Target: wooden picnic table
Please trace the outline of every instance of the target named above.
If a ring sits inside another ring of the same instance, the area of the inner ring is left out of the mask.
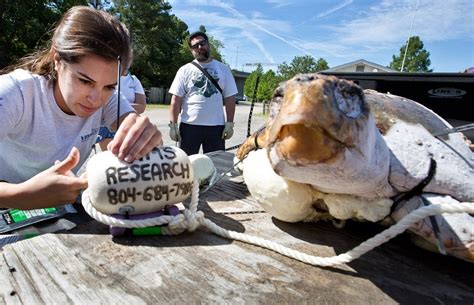
[[[0,261],[0,303],[13,304],[133,304],[238,303],[242,304],[271,303],[338,304],[474,304],[474,265],[463,261],[420,249],[410,243],[408,235],[399,236],[350,263],[336,267],[324,268],[311,266],[269,250],[237,241],[222,238],[202,227],[193,232],[185,232],[176,236],[152,236],[142,237],[130,236],[114,238],[109,234],[108,227],[83,214],[84,220],[72,230],[47,234],[5,246]],[[312,255],[332,256],[349,250],[384,229],[375,224],[350,222],[344,229],[337,229],[330,223],[285,223],[270,217],[251,197],[240,175],[224,179],[200,196],[199,208],[207,218],[224,228],[264,238]],[[233,154],[226,152],[210,154],[218,170],[222,172],[231,167]]]

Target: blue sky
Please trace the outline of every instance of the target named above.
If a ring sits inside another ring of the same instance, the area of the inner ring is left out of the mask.
[[[474,0],[383,0],[379,1],[361,0],[224,0],[171,0],[172,12],[188,25],[190,33],[196,30],[203,24],[209,33],[222,42],[225,47],[222,52],[226,61],[232,68],[249,72],[255,68],[244,64],[251,63],[265,63],[264,68],[277,70],[277,65],[284,62],[290,63],[295,56],[311,55],[316,59],[322,57],[333,67],[359,59],[364,59],[388,67],[394,54],[399,55],[399,48],[406,43],[413,20],[412,36],[420,36],[426,50],[430,52],[431,68],[436,72],[459,72],[474,65]]]

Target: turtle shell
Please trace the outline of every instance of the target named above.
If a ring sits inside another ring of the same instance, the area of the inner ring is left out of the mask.
[[[323,201],[332,216],[344,219],[355,217],[375,221],[388,215],[394,197],[413,189],[427,177],[431,164],[436,164],[435,175],[423,189],[423,196],[431,198],[434,204],[464,201],[474,201],[474,155],[460,132],[438,138],[432,134],[452,127],[437,114],[420,104],[402,97],[362,89],[352,82],[331,76],[316,74],[299,75],[283,84],[277,89],[270,105],[270,115],[264,131],[252,136],[239,149],[235,156],[241,159],[252,149],[265,148],[270,166],[276,174],[286,179],[277,181],[292,181],[311,186],[318,196],[311,195]],[[441,239],[450,254],[469,261],[474,261],[473,217],[465,213],[438,215]],[[284,220],[289,217],[292,221],[303,220],[311,216],[312,199],[308,199],[303,207],[311,212],[301,209],[287,214],[288,209],[297,208],[301,202],[280,201],[269,194],[279,192],[260,192],[265,189],[258,183],[269,183],[260,179],[246,179],[251,193],[269,209],[269,213]],[[418,193],[411,201],[402,201],[391,215],[396,222],[422,204]],[[428,221],[422,221],[410,229],[432,245],[436,243],[432,226]],[[249,170],[260,174],[264,170],[257,166],[264,161],[258,160]],[[280,183],[280,188],[292,191],[291,183]],[[374,211],[378,202],[381,207],[376,216],[366,212]],[[246,169],[244,160],[244,178]]]

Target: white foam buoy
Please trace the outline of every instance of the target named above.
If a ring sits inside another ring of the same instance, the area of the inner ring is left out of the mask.
[[[191,195],[194,174],[192,165],[186,153],[178,147],[170,146],[158,146],[144,157],[129,164],[120,160],[109,151],[102,152],[92,157],[87,164],[88,194],[91,204],[99,211],[105,214],[123,214],[126,210],[132,215],[152,212],[160,210],[167,206],[184,201]]]
[[[209,182],[210,180],[216,172],[216,169],[213,162],[209,156],[202,154],[195,154],[189,156],[190,161],[192,165],[194,173],[194,177],[198,180],[200,185],[203,185]]]

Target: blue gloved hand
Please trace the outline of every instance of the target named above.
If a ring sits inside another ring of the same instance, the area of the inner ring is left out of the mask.
[[[230,139],[233,135],[234,131],[233,132],[234,122],[226,122],[224,128],[224,129],[222,133],[222,139],[226,140]]]

